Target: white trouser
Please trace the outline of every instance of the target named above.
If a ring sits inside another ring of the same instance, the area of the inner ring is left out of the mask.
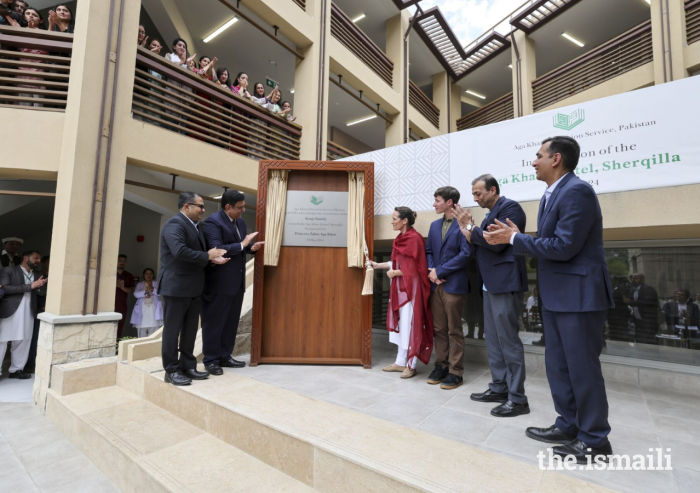
[[[138,338],[148,337],[149,336],[159,329],[159,327],[155,326],[153,327],[138,327],[137,330],[137,334]]]
[[[11,356],[11,364],[9,372],[13,373],[19,370],[23,370],[26,365],[31,345],[31,339],[23,339],[25,340],[12,341]],[[8,343],[9,342],[0,342],[0,375],[2,371],[1,364],[4,360]]]
[[[399,346],[396,362],[395,364],[399,366],[407,366],[408,351],[407,349],[403,349]],[[414,356],[409,363],[408,366],[411,369],[415,369],[417,362],[417,357]]]

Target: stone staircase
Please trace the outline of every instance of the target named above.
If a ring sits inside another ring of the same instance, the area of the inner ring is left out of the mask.
[[[176,387],[163,383],[164,372],[159,358],[128,363],[112,357],[54,366],[54,381],[62,383],[48,390],[46,414],[67,437],[124,492],[291,492],[316,491],[332,493],[349,492],[473,492],[500,491],[522,492],[609,491],[599,486],[471,447],[313,399],[248,378],[228,369],[223,376],[195,382],[189,387]]]

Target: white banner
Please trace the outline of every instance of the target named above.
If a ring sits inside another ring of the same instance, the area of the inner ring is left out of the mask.
[[[700,112],[700,77],[691,77],[677,81],[498,123],[346,158],[345,161],[373,161],[375,165],[375,215],[389,215],[395,206],[407,206],[419,211],[432,210],[433,192],[441,186],[450,185],[461,191],[463,205],[474,205],[471,195],[471,181],[481,174],[490,173],[499,180],[502,195],[518,201],[540,200],[547,185],[537,181],[531,165],[543,139],[560,134],[574,137],[581,145],[581,155],[576,174],[593,185],[598,194],[700,183],[700,134],[696,120]]]

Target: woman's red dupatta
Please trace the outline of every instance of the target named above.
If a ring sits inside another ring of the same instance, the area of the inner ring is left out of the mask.
[[[429,305],[430,286],[424,238],[411,226],[406,232],[397,236],[394,241],[391,256],[392,268],[401,271],[403,276],[393,278],[390,289],[389,306],[387,317],[387,327],[389,331],[399,332],[399,309],[408,302],[413,301],[413,316],[408,355],[409,360],[415,356],[425,364],[429,363],[433,347],[433,325],[432,316]]]

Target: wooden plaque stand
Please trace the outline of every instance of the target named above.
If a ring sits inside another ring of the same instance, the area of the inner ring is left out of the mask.
[[[260,363],[331,364],[361,364],[366,368],[371,368],[372,326],[372,296],[361,296],[365,273],[364,269],[348,267],[347,248],[282,246],[278,266],[264,266],[264,254],[262,250],[255,256],[253,311],[250,366],[256,366]],[[268,174],[270,170],[289,170],[288,191],[348,191],[348,171],[363,171],[365,175],[365,237],[371,259],[373,254],[374,207],[374,164],[364,162],[285,161],[260,161],[256,225],[258,241],[265,240]]]

